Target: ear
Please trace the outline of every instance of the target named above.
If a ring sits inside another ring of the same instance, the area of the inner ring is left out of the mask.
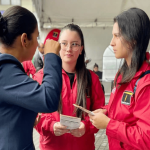
[[[24,32],[21,36],[21,44],[23,48],[27,48],[28,44],[28,40],[26,32],[25,34]]]
[[[82,54],[83,46],[81,46],[80,52],[80,56]]]

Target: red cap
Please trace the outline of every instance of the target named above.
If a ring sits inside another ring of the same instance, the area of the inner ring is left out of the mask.
[[[47,35],[44,41],[44,45],[45,44],[47,39],[52,39],[56,41],[58,41],[60,32],[62,30],[56,29],[54,29],[50,31]]]

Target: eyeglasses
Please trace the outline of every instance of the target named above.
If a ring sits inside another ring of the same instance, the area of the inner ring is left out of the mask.
[[[74,51],[78,51],[80,46],[82,46],[74,42],[70,44],[71,49]],[[65,51],[66,51],[69,46],[69,44],[65,42],[60,43],[61,45],[61,49]]]
[[[44,47],[45,46],[41,43],[38,43],[38,48],[42,48],[43,50]],[[42,44],[43,46],[40,45]]]
[[[42,46],[38,45],[38,48],[42,48],[43,50],[44,46],[40,47]]]

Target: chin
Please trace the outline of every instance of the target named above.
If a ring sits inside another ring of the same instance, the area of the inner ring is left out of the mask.
[[[121,59],[122,57],[115,55],[116,59]]]

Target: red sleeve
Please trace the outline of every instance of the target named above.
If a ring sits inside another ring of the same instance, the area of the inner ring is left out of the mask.
[[[23,64],[23,68],[24,68],[26,74],[29,75],[31,74],[32,76],[33,77],[36,71],[35,67],[34,66],[31,61],[25,61],[21,64]]]
[[[38,132],[40,135],[45,136],[49,136],[50,134],[54,134],[53,127],[54,123],[56,123],[55,119],[54,119],[52,114],[54,113],[48,113],[44,114],[44,112],[41,116],[41,120],[40,121],[35,127],[35,128]]]
[[[36,71],[36,70],[33,64],[32,65],[32,61],[29,61],[29,73],[32,75],[32,79],[33,78]]]
[[[108,110],[108,105],[106,105],[100,108],[104,109]]]
[[[40,70],[36,73],[34,74],[33,79],[37,81],[40,85],[42,84],[43,76],[43,69]]]
[[[92,72],[91,71],[92,83],[92,89],[91,87],[92,91],[91,108],[92,111],[98,109],[100,109],[103,105],[104,107],[105,101],[104,92],[103,92],[98,76],[96,75]],[[87,131],[91,131],[89,132],[94,133],[98,132],[98,129],[94,127],[90,121],[89,117],[87,116],[86,116],[84,121],[81,121],[85,124],[86,130]]]
[[[124,122],[120,122],[116,120],[111,119],[106,129],[106,134],[111,137],[116,139],[137,149],[148,150],[150,149],[150,109],[150,86],[147,86],[138,92],[138,93],[135,100],[136,100],[136,104],[135,105],[133,114],[136,119],[137,117],[137,121],[136,124],[132,126]],[[137,91],[136,92],[137,94]]]
[[[54,134],[53,127],[54,123],[56,123],[56,122],[53,116],[53,113],[48,113],[44,114],[44,112],[41,116],[41,120],[40,121],[35,127],[35,128],[38,132],[40,135],[46,136],[46,135],[48,136],[50,134]],[[43,76],[43,69],[40,70],[35,74],[33,79],[37,81],[38,82],[40,83],[38,84],[42,84]]]
[[[29,75],[29,71],[27,61],[23,61],[25,62],[22,62],[23,67],[26,74]]]

